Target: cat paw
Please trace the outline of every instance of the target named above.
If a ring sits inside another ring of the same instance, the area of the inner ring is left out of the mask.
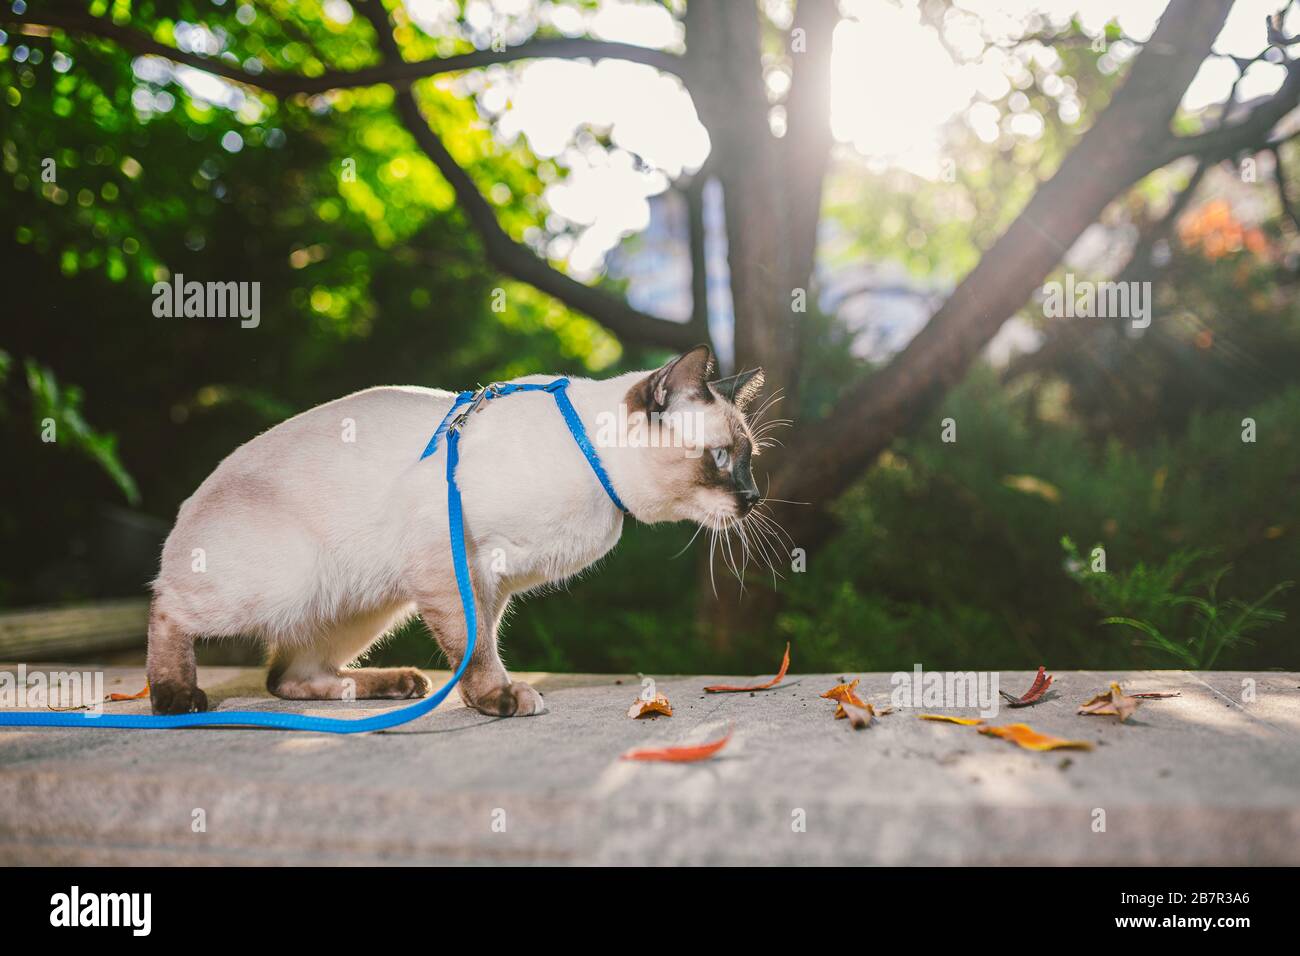
[[[151,707],[154,715],[173,715],[207,711],[208,707],[207,694],[196,686],[177,683],[164,682],[150,684]]]
[[[516,682],[494,689],[473,700],[468,700],[469,705],[485,715],[506,717],[515,716],[533,716],[545,712],[545,704],[543,696],[528,684],[523,682]]]
[[[545,702],[542,694],[525,682],[515,682],[510,685],[509,691],[515,702],[515,710],[513,716],[532,716],[544,713],[546,709]]]
[[[399,668],[393,688],[393,696],[400,698],[422,698],[428,696],[433,690],[433,685],[430,679],[421,671],[415,668]]]
[[[433,690],[432,682],[421,670],[411,667],[395,668],[363,668],[339,671],[339,677],[352,682],[350,687],[345,684],[342,695],[343,699],[355,698],[370,699],[409,699],[427,697]],[[319,694],[314,696],[328,697],[330,694]]]

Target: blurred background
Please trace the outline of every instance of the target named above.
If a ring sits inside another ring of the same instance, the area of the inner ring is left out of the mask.
[[[757,464],[774,530],[744,568],[745,589],[688,526],[629,527],[614,555],[569,587],[517,603],[503,641],[514,669],[726,673],[772,671],[790,639],[796,669],[1217,667],[1300,669],[1300,570],[1300,241],[1295,8],[1278,0],[938,0],[385,0],[94,0],[78,3],[0,0],[0,493],[0,608],[136,607],[178,506],[231,449],[290,415],[359,388],[396,383],[458,388],[537,371],[598,376],[654,366],[697,341],[711,342],[725,370],[765,365],[775,446]],[[185,279],[260,283],[260,322],[155,316],[154,284]],[[1050,316],[1042,288],[1064,280],[1150,282],[1152,321]],[[372,653],[372,661],[433,664],[434,643],[413,625]],[[257,660],[253,647],[205,648],[201,660]],[[138,627],[120,653],[142,654]]]

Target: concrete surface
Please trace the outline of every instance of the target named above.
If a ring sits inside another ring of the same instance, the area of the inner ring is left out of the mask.
[[[991,723],[1027,722],[1039,731],[1096,743],[1094,751],[1027,752],[966,727],[922,721],[904,710],[855,733],[819,695],[841,675],[791,675],[780,689],[758,694],[704,695],[705,684],[749,678],[677,677],[657,681],[674,706],[675,717],[633,721],[625,716],[640,687],[632,676],[525,674],[546,696],[549,712],[534,718],[492,719],[467,710],[455,698],[421,721],[381,734],[340,737],[259,730],[76,730],[0,728],[0,864],[143,864],[606,863],[619,864],[1300,864],[1300,673],[1061,672],[1044,703],[1000,713]],[[266,697],[258,670],[206,667],[199,678],[214,706],[355,716],[394,705],[380,702],[291,704]],[[1147,702],[1129,724],[1075,715],[1075,707],[1114,678],[1128,691],[1181,691],[1181,698]],[[715,759],[687,766],[619,761],[627,748],[713,740],[730,726],[735,737]],[[879,704],[889,701],[889,674],[860,674],[859,694]],[[105,690],[135,691],[144,680],[138,667],[108,670]],[[1000,686],[1017,694],[1030,685],[1030,672],[1002,672]],[[141,701],[105,705],[130,712],[147,711]],[[1255,701],[1240,703],[1247,678],[1255,681]],[[1105,810],[1105,832],[1094,832],[1097,809]],[[195,832],[200,809],[207,831]]]

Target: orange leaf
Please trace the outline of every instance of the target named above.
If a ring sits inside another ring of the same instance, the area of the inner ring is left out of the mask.
[[[1181,692],[1172,693],[1150,692],[1135,692],[1127,696],[1139,699],[1165,699],[1181,697]]]
[[[638,718],[650,715],[658,715],[673,716],[672,707],[664,694],[657,694],[654,698],[647,700],[639,697],[629,709],[627,715],[631,718]]]
[[[1120,722],[1124,722],[1135,712],[1142,702],[1137,698],[1125,695],[1117,682],[1111,682],[1110,689],[1106,692],[1095,696],[1079,707],[1078,715],[1117,716]]]
[[[787,673],[790,662],[790,643],[787,642],[783,659],[778,672],[774,678],[764,683],[744,686],[732,685],[715,685],[707,686],[703,689],[709,693],[726,693],[756,691],[770,689],[774,687],[782,681]]]
[[[141,699],[147,697],[151,691],[147,680],[144,688],[140,691],[134,694],[111,693],[105,698],[109,701],[125,701]]]
[[[859,683],[861,679],[855,679],[851,682],[838,685],[820,695],[823,698],[839,701],[854,701],[858,700],[854,692],[856,687]]]
[[[1092,750],[1092,744],[1085,741],[1072,741],[1036,732],[1026,724],[1018,723],[1004,726],[986,726],[978,728],[979,733],[994,736],[1011,741],[1025,749],[1036,751],[1045,751],[1057,749],[1073,749]]]
[[[619,759],[641,761],[680,762],[692,762],[707,759],[722,749],[730,740],[732,733],[729,729],[727,734],[715,741],[700,745],[658,748],[637,748],[624,753]]]
[[[1045,667],[1040,665],[1029,690],[1018,699],[1005,692],[999,692],[1009,703],[1010,707],[1015,708],[1028,706],[1039,701],[1049,688],[1053,680],[1053,675],[1045,675]]]
[[[945,715],[933,714],[919,714],[918,718],[924,720],[953,723],[964,726],[969,726],[978,725],[984,723],[983,718],[968,718]]]
[[[854,691],[860,680],[856,679],[849,683],[837,685],[820,696],[837,702],[834,719],[849,719],[854,729],[861,729],[870,725],[876,717],[886,715],[893,712],[893,707],[883,706],[878,709],[871,704],[859,698]],[[858,709],[850,711],[845,705]],[[858,710],[867,712],[859,714]]]

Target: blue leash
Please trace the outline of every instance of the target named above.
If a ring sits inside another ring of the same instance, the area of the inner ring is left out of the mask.
[[[365,718],[334,718],[259,711],[221,711],[172,715],[142,715],[28,712],[0,713],[0,726],[160,729],[204,726],[251,727],[347,734],[381,731],[413,721],[437,708],[460,680],[476,647],[477,615],[467,558],[461,494],[454,475],[459,461],[459,435],[469,416],[487,400],[521,391],[545,391],[551,394],[569,430],[613,503],[626,513],[574,407],[567,396],[568,378],[561,378],[545,385],[533,384],[496,383],[474,391],[460,392],[419,458],[423,460],[435,452],[440,438],[446,437],[449,532],[454,569],[467,629],[466,652],[450,680],[431,696],[416,703]]]

